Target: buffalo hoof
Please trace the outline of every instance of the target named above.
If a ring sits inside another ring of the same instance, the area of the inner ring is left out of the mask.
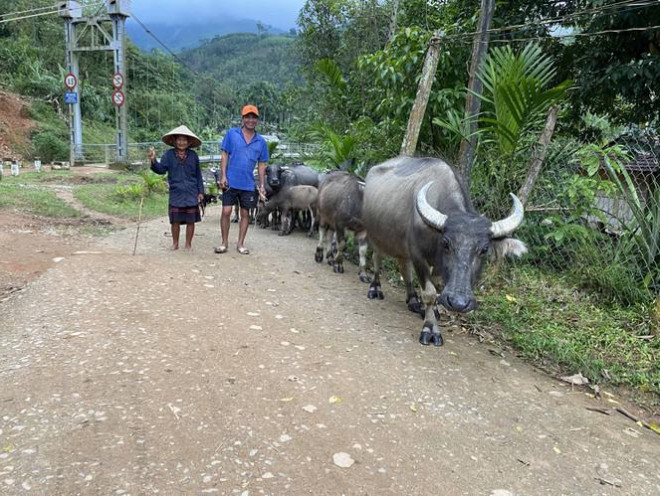
[[[425,346],[429,346],[431,343],[433,334],[425,328],[420,334],[419,341],[419,343]]]
[[[333,272],[336,273],[344,273],[344,271],[343,264],[334,264],[333,267]]]
[[[372,281],[371,277],[365,274],[360,274],[359,277],[360,281],[364,283],[371,283]]]
[[[235,218],[231,220],[231,223],[238,223],[239,221],[239,219],[237,218]]]
[[[321,263],[323,260],[323,250],[321,249],[317,249],[315,253],[315,260],[317,263]]]
[[[368,295],[367,295],[369,299],[378,299],[383,300],[384,296],[381,289],[380,290],[380,286],[371,286],[368,291]]]
[[[435,347],[443,346],[444,342],[441,334],[439,333],[433,333],[432,336],[432,342]]]

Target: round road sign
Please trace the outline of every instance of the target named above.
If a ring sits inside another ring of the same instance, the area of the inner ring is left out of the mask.
[[[115,90],[112,95],[112,99],[114,104],[119,107],[123,105],[125,100],[125,96],[123,92],[119,90]]]
[[[117,90],[120,90],[124,85],[124,77],[120,72],[116,72],[115,74],[114,72],[112,79],[112,83],[113,87]]]
[[[65,76],[64,81],[65,87],[69,89],[70,90],[72,90],[76,87],[77,83],[77,79],[75,75],[71,72],[70,72]]]

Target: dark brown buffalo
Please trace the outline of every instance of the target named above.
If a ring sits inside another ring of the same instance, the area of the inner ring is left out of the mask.
[[[343,263],[347,230],[353,231],[358,242],[359,258],[359,279],[364,282],[371,282],[366,273],[367,234],[362,221],[363,188],[364,184],[354,175],[347,172],[333,171],[324,176],[320,185],[318,197],[319,232],[319,242],[316,249],[315,260],[320,263],[326,257],[336,273],[344,273]],[[330,248],[331,232],[336,233],[337,241],[337,252],[335,257]]]

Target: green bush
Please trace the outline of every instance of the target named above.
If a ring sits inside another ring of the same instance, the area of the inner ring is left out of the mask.
[[[67,160],[69,153],[69,148],[67,142],[56,134],[50,131],[44,131],[35,135],[32,140],[36,156],[41,157],[42,161],[46,163],[51,162],[54,160]]]

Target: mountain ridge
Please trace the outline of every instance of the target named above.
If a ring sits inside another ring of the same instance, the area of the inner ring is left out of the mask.
[[[145,26],[153,35],[146,32],[144,28],[134,19],[129,18],[126,25],[127,34],[133,43],[143,51],[148,52],[155,48],[163,49],[155,37],[171,50],[178,52],[199,47],[206,41],[218,36],[222,36],[237,33],[258,33],[260,30],[259,25],[263,26],[267,33],[275,35],[287,33],[284,29],[262,24],[258,21],[253,19],[243,19],[227,18],[220,20],[205,20],[182,23],[172,22],[155,22]]]

